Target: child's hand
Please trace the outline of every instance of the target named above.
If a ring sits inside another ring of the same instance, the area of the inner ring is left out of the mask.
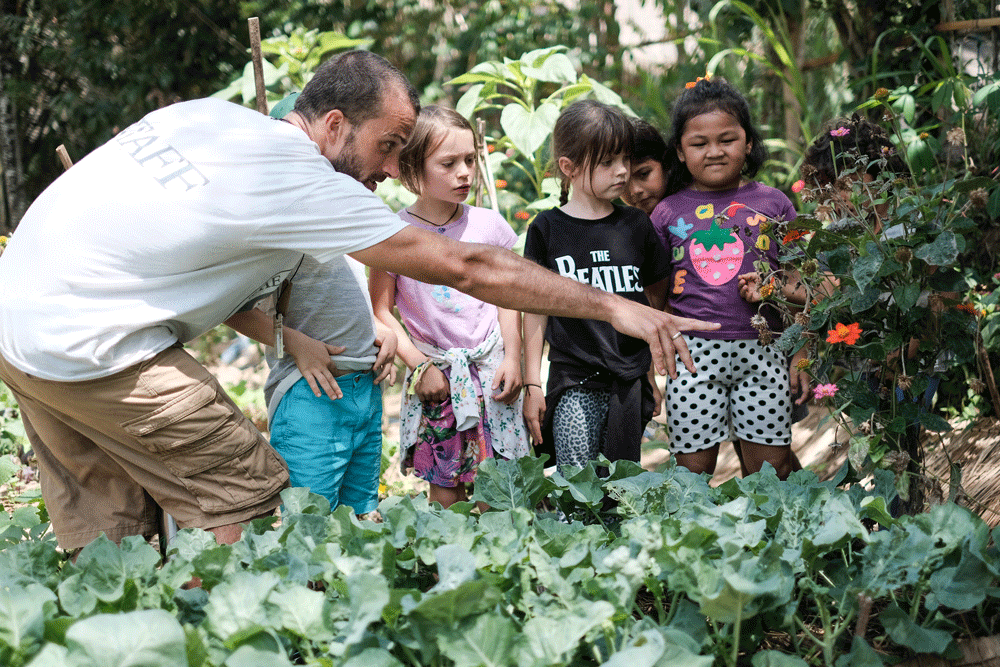
[[[543,391],[537,386],[529,384],[526,388],[522,410],[526,424],[533,441],[537,444],[542,442],[541,426],[545,414],[546,406]]]
[[[809,351],[804,347],[794,354],[790,361],[789,373],[790,377],[790,393],[795,405],[800,405],[806,403],[812,396],[812,391],[811,378],[809,374],[806,370],[799,370],[797,366],[800,360],[809,359]]]
[[[388,376],[390,384],[395,384],[396,378],[396,367],[394,361],[397,345],[397,338],[394,332],[388,329],[383,327],[373,343],[380,348],[375,362],[373,366],[373,371],[375,375],[374,383],[378,384]]]
[[[506,355],[498,368],[491,387],[494,399],[510,406],[519,396],[522,388],[522,379],[520,363],[519,359]]]
[[[756,272],[749,273],[738,275],[739,287],[739,293],[742,298],[749,303],[756,303],[762,300],[760,294],[761,281],[760,274]]]
[[[285,327],[285,349],[294,360],[299,371],[317,397],[324,393],[332,400],[336,400],[344,396],[334,376],[337,367],[331,360],[331,356],[343,353],[347,348],[340,346],[332,346],[312,338],[295,330]]]
[[[426,403],[430,402],[439,403],[448,399],[450,395],[450,385],[448,379],[438,367],[430,363],[421,376],[416,386],[415,390],[418,397],[422,402]]]

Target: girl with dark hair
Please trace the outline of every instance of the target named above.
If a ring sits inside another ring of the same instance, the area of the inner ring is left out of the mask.
[[[629,179],[629,161],[634,145],[634,126],[619,109],[589,99],[567,106],[558,119],[553,132],[553,158],[562,182],[561,206],[538,214],[527,231],[524,256],[565,276],[640,303],[663,307],[670,268],[669,258],[644,211],[612,203],[624,193]],[[557,465],[582,467],[602,453],[610,460],[639,460],[641,435],[660,403],[650,379],[651,355],[646,342],[619,334],[602,321],[524,314],[525,372],[525,417],[539,453],[554,451]],[[543,339],[549,341],[549,375],[544,395],[539,381]]]
[[[650,214],[665,195],[667,186],[666,178],[668,166],[665,159],[667,148],[666,143],[659,131],[653,125],[642,119],[636,118],[632,120],[635,130],[635,146],[630,165],[631,170],[628,187],[621,197],[628,203]]]
[[[778,332],[782,324],[776,313],[762,312],[739,296],[739,276],[753,271],[756,260],[778,267],[778,252],[760,227],[771,220],[791,220],[797,215],[790,200],[779,191],[751,180],[767,157],[760,134],[751,121],[748,102],[732,85],[715,77],[690,84],[674,106],[669,158],[668,195],[651,214],[654,227],[675,261],[669,306],[676,315],[722,319],[721,330],[696,332],[687,340],[698,370],[697,375],[681,368],[676,379],[667,379],[666,400],[670,446],[678,463],[694,472],[713,474],[721,442],[733,439],[739,453],[745,474],[755,472],[767,461],[783,479],[798,465],[791,451],[790,378],[784,355],[769,342],[759,340],[757,327]]]

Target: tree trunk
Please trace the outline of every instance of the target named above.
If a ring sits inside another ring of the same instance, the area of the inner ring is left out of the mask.
[[[0,67],[0,168],[3,174],[4,205],[0,205],[0,229],[5,235],[10,233],[17,225],[26,210],[24,187],[24,175],[18,139],[16,116],[12,101],[6,91],[4,83],[5,74]]]

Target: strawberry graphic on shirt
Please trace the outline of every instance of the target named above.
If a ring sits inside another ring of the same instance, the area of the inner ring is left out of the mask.
[[[696,273],[707,283],[714,286],[722,285],[736,277],[742,265],[744,254],[744,244],[732,229],[721,229],[713,219],[710,228],[696,232],[691,235],[692,240],[689,246],[690,257]]]

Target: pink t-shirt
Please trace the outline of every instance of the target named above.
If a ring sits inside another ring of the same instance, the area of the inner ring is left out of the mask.
[[[427,284],[398,274],[391,274],[396,280],[396,304],[403,322],[411,337],[444,349],[457,348],[472,348],[482,343],[497,325],[497,308],[447,286]],[[457,220],[440,227],[424,223],[403,209],[398,214],[401,219],[410,224],[460,241],[498,246],[509,249],[515,245],[517,236],[503,217],[493,210],[463,205],[463,211]]]

